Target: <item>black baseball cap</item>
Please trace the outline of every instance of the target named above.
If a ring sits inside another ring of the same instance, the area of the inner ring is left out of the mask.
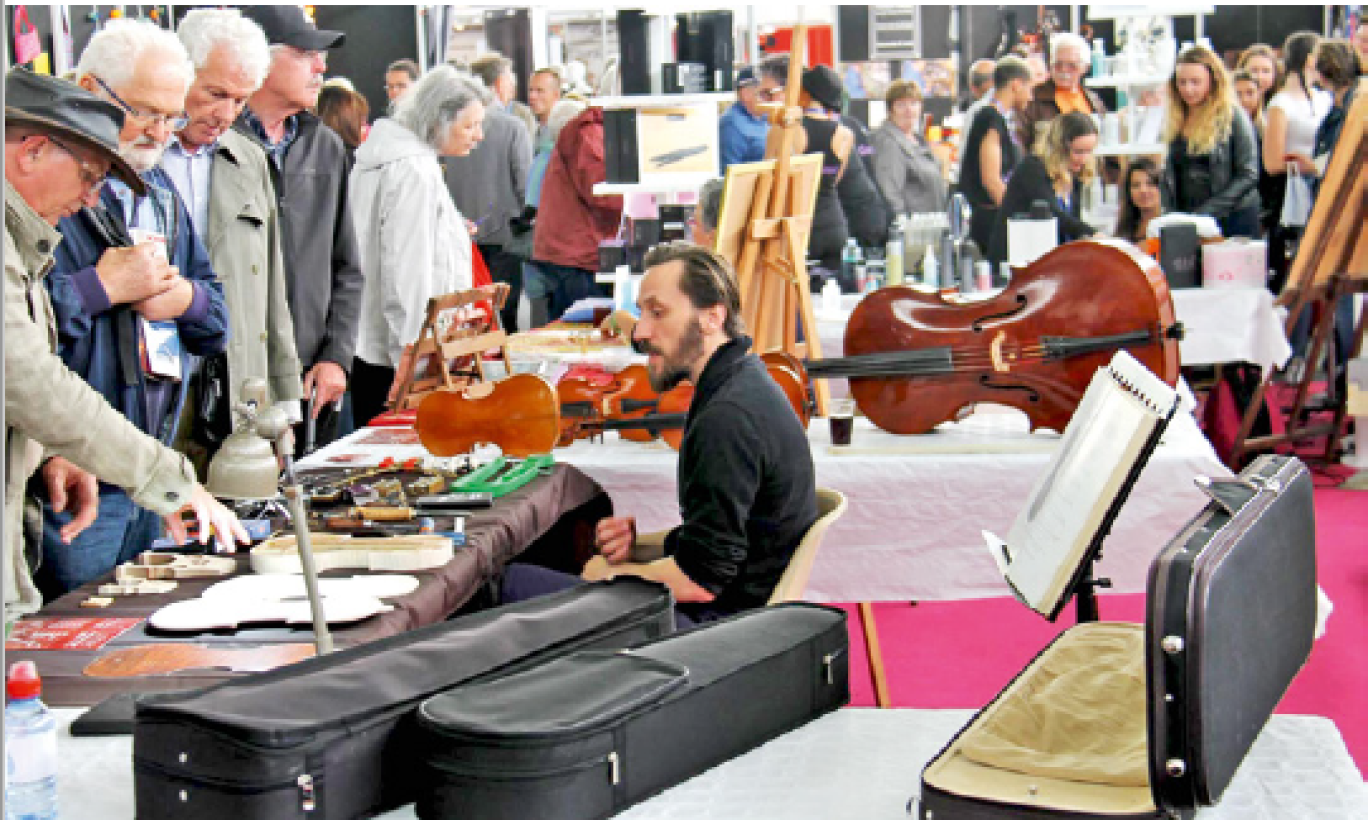
[[[99,98],[74,83],[16,67],[7,72],[5,80],[5,124],[23,123],[37,126],[40,131],[62,139],[66,139],[95,151],[111,163],[111,172],[139,196],[145,192],[145,186],[138,174],[119,153],[119,138],[125,116],[123,110],[111,102]]]
[[[310,51],[319,51],[340,47],[345,42],[345,33],[336,31],[318,29],[299,5],[244,6],[241,10],[243,15],[259,25],[265,33],[270,44],[283,44]]]
[[[758,78],[754,69],[747,65],[738,71],[735,81],[735,87],[740,88],[758,85]]]

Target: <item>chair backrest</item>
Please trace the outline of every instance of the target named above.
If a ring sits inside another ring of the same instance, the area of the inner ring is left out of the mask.
[[[818,488],[817,493],[819,516],[808,529],[791,558],[786,569],[768,601],[770,605],[791,601],[801,601],[817,554],[825,532],[846,510],[848,503],[844,494],[838,491]]]

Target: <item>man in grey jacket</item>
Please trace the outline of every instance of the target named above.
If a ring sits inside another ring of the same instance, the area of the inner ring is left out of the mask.
[[[303,394],[311,399],[319,446],[329,443],[336,435],[337,415],[332,408],[343,396],[355,350],[364,277],[348,204],[349,161],[342,140],[307,109],[315,105],[326,67],[327,50],[343,45],[344,33],[316,29],[298,5],[243,7],[243,14],[262,27],[271,45],[271,64],[263,85],[251,97],[235,129],[258,142],[272,162],[282,229],[282,245],[297,352],[304,368]]]
[[[482,140],[468,155],[443,157],[447,186],[458,209],[467,220],[476,226],[475,240],[495,282],[508,282],[511,291],[500,315],[503,328],[510,333],[517,331],[517,317],[522,288],[522,259],[503,251],[512,238],[509,221],[522,212],[533,151],[528,130],[513,116],[495,104],[486,106]]]
[[[37,609],[42,602],[31,578],[24,534],[27,521],[41,527],[39,509],[26,497],[29,478],[40,471],[54,509],[71,511],[72,519],[60,532],[68,543],[93,522],[98,508],[97,478],[123,488],[137,504],[167,517],[169,534],[182,541],[187,531],[176,512],[191,508],[201,524],[201,541],[215,529],[226,539],[249,541],[236,517],[199,486],[188,461],[140,431],[58,358],[56,320],[43,279],[53,267],[52,253],[62,238],[54,227],[60,218],[95,205],[110,169],[137,193],[145,190],[141,179],[117,153],[124,116],[120,109],[69,83],[15,68],[6,75],[4,302],[5,467],[3,593],[6,622]],[[132,272],[152,270],[138,259],[145,252],[134,247],[119,255],[119,262]]]
[[[280,221],[267,158],[253,140],[231,129],[249,98],[261,85],[270,62],[267,40],[260,28],[235,10],[201,9],[188,12],[177,29],[197,72],[184,103],[189,123],[176,135],[161,162],[190,209],[196,229],[224,286],[231,328],[227,352],[227,407],[234,405],[244,379],[255,378],[268,382],[270,401],[282,404],[292,421],[300,421],[301,370],[288,303],[288,288],[281,248]]]

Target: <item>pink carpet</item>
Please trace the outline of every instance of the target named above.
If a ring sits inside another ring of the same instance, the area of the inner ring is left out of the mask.
[[[971,601],[875,604],[876,619],[893,706],[905,708],[978,708],[985,704],[1058,633],[1072,623],[1072,607],[1053,625],[1009,598]],[[1320,583],[1335,605],[1325,637],[1316,643],[1309,661],[1279,706],[1279,713],[1327,715],[1335,722],[1361,771],[1368,771],[1368,628],[1368,493],[1318,488],[1315,493]],[[874,706],[874,698],[857,608],[846,604],[850,617],[852,706]],[[1100,605],[1102,619],[1139,622],[1144,616],[1144,595],[1103,595]]]

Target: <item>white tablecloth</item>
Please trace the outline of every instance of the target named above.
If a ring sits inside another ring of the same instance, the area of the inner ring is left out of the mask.
[[[920,771],[974,713],[966,710],[889,710],[845,709],[824,717],[642,803],[619,816],[633,820],[802,820],[806,818],[860,818],[864,820],[906,820],[908,800],[919,794]],[[1275,715],[1260,735],[1218,806],[1198,813],[1203,820],[1280,820],[1291,818],[1334,820],[1364,817],[1365,785],[1332,721],[1321,717]],[[130,736],[72,738],[66,728],[81,710],[59,709],[59,809],[62,820],[109,820],[134,817]],[[416,816],[413,805],[380,815],[388,820],[410,820]]]
[[[1060,438],[1052,432],[1029,433],[1023,413],[994,406],[925,436],[896,436],[877,429],[863,417],[857,419],[851,448],[831,448],[828,423],[815,418],[807,431],[819,486],[843,491],[851,501],[847,513],[828,530],[809,582],[806,599],[827,602],[967,599],[1011,595],[980,535],[985,529],[1005,537]],[[1205,496],[1192,484],[1195,476],[1230,476],[1189,414],[1179,414],[1171,423],[1105,543],[1099,576],[1112,578],[1115,592],[1143,592],[1150,559],[1205,504]],[[678,455],[661,442],[646,444],[623,441],[610,432],[602,441],[582,440],[552,453],[557,459],[574,465],[599,483],[612,499],[617,513],[635,515],[641,532],[666,529],[679,524],[676,474]],[[356,443],[368,431],[361,431],[316,453],[305,464],[321,466],[340,453],[358,455],[348,466],[377,463],[389,455],[399,460],[426,455],[420,446],[368,445]]]
[[[1005,537],[1060,438],[1052,433],[1028,433],[1024,414],[996,408],[923,436],[895,436],[858,417],[851,448],[831,448],[827,422],[815,418],[808,432],[819,486],[843,491],[851,502],[845,514],[827,532],[809,581],[806,599],[816,601],[892,601],[962,599],[1011,595],[985,545],[980,531],[987,529]],[[1171,424],[1105,543],[1099,575],[1113,579],[1116,592],[1142,592],[1151,558],[1205,504],[1205,496],[1192,484],[1196,475],[1230,476],[1189,414],[1180,414]],[[639,531],[663,530],[680,522],[676,497],[676,454],[660,443],[646,445],[620,441],[610,435],[604,442],[580,441],[554,455],[584,471],[608,492],[618,513],[636,515]]]
[[[1265,289],[1199,289],[1172,290],[1175,315],[1185,328],[1185,337],[1180,343],[1180,362],[1184,365],[1206,365],[1230,362],[1246,362],[1266,368],[1283,365],[1293,353],[1285,334],[1281,311],[1274,308],[1272,295]],[[824,358],[842,355],[846,323],[861,295],[842,296],[842,310],[838,313],[818,313],[818,325]],[[843,395],[848,392],[844,380],[830,380],[834,393]]]

